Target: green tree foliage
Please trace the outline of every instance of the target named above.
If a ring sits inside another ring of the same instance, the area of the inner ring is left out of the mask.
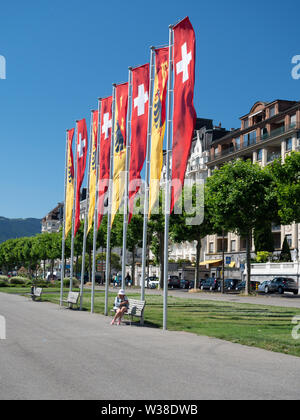
[[[275,161],[270,167],[270,172],[274,178],[274,189],[276,193],[278,201],[279,209],[278,213],[282,224],[287,225],[294,223],[300,223],[300,152],[293,152],[288,156],[286,157],[284,165],[279,161]]]
[[[268,222],[273,222],[276,218],[278,212],[277,199],[274,189],[273,179],[269,171],[261,168],[258,164],[254,164],[250,161],[235,160],[237,161],[226,163],[220,170],[214,171],[212,176],[208,178],[206,188],[206,205],[208,209],[213,228],[216,232],[224,230],[230,232],[234,232],[241,236],[246,238],[246,248],[247,272],[246,293],[250,293],[250,280],[251,270],[250,247],[252,231],[261,225],[261,220]]]
[[[290,249],[287,238],[286,236],[283,242],[282,248],[280,256],[280,261],[283,262],[290,262],[292,261]]]

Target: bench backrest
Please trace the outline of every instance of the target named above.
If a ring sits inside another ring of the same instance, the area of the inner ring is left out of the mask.
[[[69,303],[76,304],[77,304],[77,303],[79,296],[79,292],[71,292],[71,290],[68,294],[67,302]]]
[[[42,290],[44,289],[40,288],[35,288],[34,291],[34,296],[39,297],[42,295]]]
[[[145,306],[145,301],[138,300],[132,299],[128,299],[129,307],[128,312],[131,314],[138,316],[142,316],[143,311]]]

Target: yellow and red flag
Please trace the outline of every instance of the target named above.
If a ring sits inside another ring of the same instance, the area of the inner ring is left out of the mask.
[[[97,181],[96,176],[96,172],[97,168],[96,167],[97,147],[98,139],[98,110],[94,110],[92,113],[92,133],[91,146],[90,144],[91,150],[91,160],[90,164],[89,183],[89,202],[88,223],[87,234],[88,234],[92,226],[94,218],[95,207],[96,185]]]
[[[125,186],[125,174],[126,152],[126,122],[128,102],[128,83],[117,85],[115,95],[116,95],[115,106],[115,114],[114,137],[114,159],[113,186],[112,209],[111,225],[112,225],[116,214],[120,206],[124,194]]]
[[[67,176],[66,185],[65,208],[65,236],[66,238],[71,229],[72,225],[73,201],[74,201],[74,165],[72,145],[74,134],[74,128],[67,131]]]
[[[155,70],[154,93],[153,100],[152,123],[151,148],[150,173],[150,180],[149,184],[150,188],[149,197],[149,218],[151,214],[158,201],[160,186],[160,181],[163,163],[163,143],[165,131],[166,117],[166,103],[168,77],[169,72],[168,69],[169,47],[164,48],[155,49]]]

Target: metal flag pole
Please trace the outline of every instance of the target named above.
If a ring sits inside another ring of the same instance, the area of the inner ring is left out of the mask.
[[[92,271],[92,280],[91,303],[91,313],[94,313],[94,305],[95,287],[96,265],[97,238],[98,226],[97,227],[98,211],[98,189],[99,167],[100,161],[99,157],[100,149],[100,138],[101,132],[100,128],[101,122],[101,115],[102,101],[100,97],[98,100],[98,131],[97,140],[96,163],[96,179],[95,202],[94,216],[93,237],[93,248]]]
[[[110,251],[111,229],[112,194],[113,184],[112,180],[113,174],[114,152],[115,126],[115,118],[116,96],[116,86],[114,83],[113,88],[112,115],[112,131],[111,138],[110,161],[110,173],[109,177],[108,198],[107,226],[106,264],[105,283],[105,308],[104,312],[105,316],[108,316],[108,298],[110,278]]]
[[[172,110],[172,79],[173,74],[172,70],[173,60],[173,25],[169,25],[169,74],[168,85],[167,120],[167,124],[166,165],[166,172],[165,195],[165,221],[164,244],[164,284],[163,307],[163,330],[167,330],[167,311],[168,289],[168,250],[169,230],[170,208],[170,178],[171,170],[170,166],[172,129],[172,117],[173,119]]]
[[[77,126],[78,120],[76,121],[75,140],[75,146],[76,144],[75,153],[75,160],[74,167],[75,165],[74,174],[74,198],[73,202],[72,223],[72,228],[71,247],[71,251],[70,270],[70,291],[72,291],[73,283],[73,275],[74,255],[74,242],[75,222],[76,201],[77,177],[77,154],[78,152],[77,147],[78,149],[77,140]]]
[[[149,187],[150,165],[150,149],[151,145],[152,125],[152,116],[153,104],[154,86],[155,64],[155,47],[151,47],[150,66],[150,74],[149,97],[148,124],[146,159],[145,184],[144,207],[143,234],[142,262],[141,293],[141,300],[144,301],[145,299],[145,283],[146,273],[147,251],[147,231],[148,223],[149,201]],[[143,318],[142,321],[143,324]]]
[[[129,166],[130,162],[131,140],[131,126],[132,104],[132,67],[129,67],[129,72],[128,95],[128,106],[127,129],[126,156],[125,165],[125,180],[124,203],[123,228],[123,238],[122,261],[122,289],[125,289],[125,280],[127,248],[127,237],[128,219],[129,183]]]
[[[87,235],[87,229],[88,225],[87,221],[88,217],[89,201],[90,176],[91,164],[91,160],[92,152],[91,154],[92,144],[92,140],[93,118],[93,111],[91,112],[90,131],[90,138],[89,151],[88,170],[87,175],[88,173],[87,187],[86,200],[86,204],[84,218],[84,232],[83,241],[82,262],[81,273],[80,296],[80,311],[82,310],[83,296],[84,283],[85,267],[86,245]]]
[[[66,213],[66,191],[67,187],[68,167],[68,129],[66,132],[66,143],[65,164],[65,169],[64,190],[64,204],[63,219],[62,240],[62,251],[61,272],[61,279],[60,298],[60,306],[64,305],[63,304],[63,290],[65,270],[65,235]]]

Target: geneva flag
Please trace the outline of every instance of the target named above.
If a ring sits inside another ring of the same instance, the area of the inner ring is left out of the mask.
[[[104,210],[105,196],[109,186],[110,168],[111,136],[112,138],[112,96],[101,100],[101,106],[100,129],[100,148],[99,163],[98,198],[98,229],[99,229],[104,214]]]
[[[74,128],[67,131],[67,175],[66,186],[65,209],[65,238],[71,229],[72,223],[73,204],[74,198],[74,167],[73,154],[72,145],[74,134]]]
[[[80,193],[81,187],[84,177],[86,165],[86,160],[88,147],[88,143],[87,128],[85,118],[77,122],[77,139],[76,143],[77,147],[77,170],[76,193],[76,202],[75,215],[75,219],[74,238],[80,226]]]
[[[160,181],[163,163],[163,143],[165,131],[166,115],[166,103],[168,74],[168,68],[169,48],[160,48],[155,51],[155,70],[154,93],[153,100],[152,123],[151,148],[150,173],[150,180],[149,184],[150,188],[149,197],[149,218],[156,204],[158,202],[160,186]]]
[[[115,96],[116,94],[115,111],[114,142],[114,159],[113,186],[112,209],[111,225],[112,225],[116,214],[120,206],[124,194],[125,184],[125,174],[126,152],[126,122],[128,102],[128,83],[127,83],[116,86]]]
[[[129,223],[133,214],[134,202],[134,198],[140,187],[141,171],[143,167],[146,155],[148,119],[149,97],[149,63],[132,70],[132,96],[133,100],[132,105],[131,132],[131,151],[129,177]]]
[[[173,126],[173,141],[172,164],[172,182],[171,213],[181,193],[189,154],[196,120],[196,113],[193,103],[195,75],[195,34],[188,17],[173,27],[174,33],[174,101]]]
[[[89,183],[89,205],[88,220],[88,224],[87,235],[90,230],[92,226],[94,218],[95,205],[96,187],[96,156],[97,152],[98,134],[98,111],[92,111],[92,128],[91,151],[91,160],[90,164]]]

